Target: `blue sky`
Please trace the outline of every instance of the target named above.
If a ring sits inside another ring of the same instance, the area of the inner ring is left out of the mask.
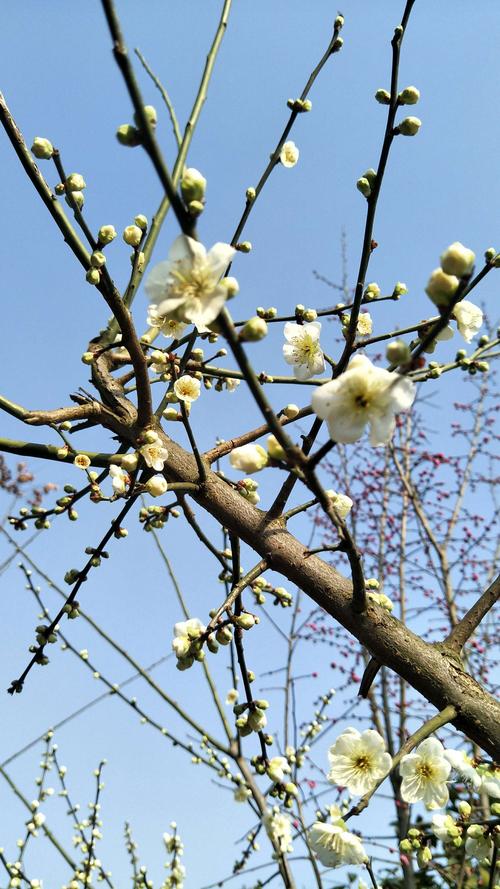
[[[464,1],[416,2],[403,48],[400,85],[416,84],[423,96],[415,112],[424,122],[416,139],[395,139],[374,234],[378,244],[367,276],[388,293],[398,279],[406,282],[410,293],[398,303],[385,303],[373,314],[376,332],[422,320],[430,311],[422,290],[444,247],[458,239],[480,254],[498,239],[500,121],[495,110],[499,68],[500,19],[496,2],[485,0],[473,10]],[[391,33],[402,12],[402,2],[369,3],[345,3],[344,49],[328,63],[312,91],[313,112],[298,119],[292,136],[302,152],[294,170],[275,169],[244,231],[254,248],[250,255],[237,257],[233,269],[242,289],[232,312],[239,317],[252,314],[258,304],[289,312],[298,302],[321,308],[338,300],[334,292],[314,279],[313,270],[340,284],[342,273],[340,234],[346,232],[349,283],[355,280],[366,204],[355,188],[356,179],[378,159],[386,111],[372,99],[376,88],[389,86]],[[142,151],[122,149],[113,138],[117,126],[131,119],[128,97],[115,65],[99,2],[42,4],[29,0],[3,11],[1,88],[27,141],[44,135],[60,148],[66,170],[82,172],[87,182],[85,213],[93,229],[110,222],[120,231],[139,212],[151,218],[162,192]],[[198,229],[206,245],[230,239],[244,205],[245,188],[257,182],[287,118],[286,99],[298,95],[329,40],[335,9],[329,2],[236,2],[188,161],[208,178],[207,206]],[[32,189],[6,139],[0,137],[0,203],[4,210],[2,241],[3,322],[7,332],[2,343],[3,394],[29,407],[54,407],[67,403],[69,392],[87,384],[87,373],[79,358],[88,341],[107,320],[107,309],[91,288]],[[186,841],[187,887],[197,887],[222,874],[212,855],[229,816],[234,837],[248,828],[248,820],[228,806],[199,768],[194,784],[185,756],[141,725],[115,700],[65,728],[58,740],[82,804],[91,799],[91,771],[103,755],[109,759],[104,814],[110,865],[120,885],[129,871],[120,847],[121,822],[129,818],[156,880],[162,868],[161,834],[175,818]],[[130,538],[113,546],[114,556],[84,588],[85,607],[145,664],[169,650],[172,623],[181,616],[150,540],[130,523]],[[189,112],[222,4],[200,0],[138,3],[118,4],[128,46],[140,48],[172,96],[181,124]],[[70,657],[57,652],[49,669],[34,673],[21,697],[0,696],[0,760],[102,690]],[[7,629],[0,657],[0,688],[7,685],[23,664],[37,613],[14,566],[0,578],[0,620]],[[80,525],[56,527],[33,544],[32,554],[59,583],[67,568],[81,563],[84,546],[94,543],[108,524],[108,512],[90,505],[82,507]],[[205,612],[223,596],[212,566],[179,522],[168,533],[165,544],[195,614]],[[258,412],[244,396],[210,392],[195,406],[192,422],[202,447],[259,423]],[[89,648],[115,682],[130,672],[77,622],[70,627],[76,646]],[[278,324],[266,342],[250,347],[257,369],[284,373]],[[13,846],[12,820],[25,817],[0,785],[0,843]],[[118,239],[109,250],[109,269],[121,287],[128,277],[128,250]],[[191,674],[177,674],[171,662],[157,673],[181,699],[194,680]],[[22,756],[13,771],[26,790],[38,764],[38,753]],[[497,319],[497,278],[492,274],[476,296]],[[269,395],[277,409],[290,400],[306,404],[307,391],[274,388]],[[175,149],[168,121],[162,109],[157,133],[171,165]],[[76,470],[43,464],[40,480],[75,481]],[[154,257],[162,260],[178,230],[168,218]],[[457,389],[457,377],[441,387],[435,401],[442,412]],[[27,432],[11,418],[3,415],[2,434],[17,439]],[[140,71],[144,98],[161,109],[155,88]],[[138,327],[145,325],[146,299],[141,291],[134,306]],[[81,447],[108,448],[105,437],[84,435]],[[303,680],[307,702],[317,693],[314,680]],[[55,442],[40,430],[28,430],[31,440]],[[262,479],[263,502],[276,483]],[[325,325],[331,353],[335,349],[333,327]],[[42,167],[52,185],[56,181],[48,164]],[[440,354],[453,354],[459,339]],[[204,712],[201,693],[193,698]]]

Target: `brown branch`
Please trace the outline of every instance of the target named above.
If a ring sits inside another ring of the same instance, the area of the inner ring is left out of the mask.
[[[444,641],[444,646],[450,648],[457,653],[460,653],[462,649],[486,615],[496,603],[500,596],[500,575],[499,575],[459,622],[454,627]]]
[[[266,423],[261,426],[228,440],[226,440],[210,450],[204,453],[204,457],[211,463],[228,454],[237,447],[250,443],[270,432],[269,428]],[[306,407],[299,411],[296,417],[290,419],[283,416],[278,418],[278,422],[283,426],[299,420],[312,414],[312,408]]]

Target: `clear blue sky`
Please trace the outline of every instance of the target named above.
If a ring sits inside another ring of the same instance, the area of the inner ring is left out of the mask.
[[[404,44],[400,83],[419,87],[422,98],[414,112],[423,122],[417,138],[395,140],[374,233],[378,244],[367,276],[389,293],[396,281],[405,281],[411,293],[399,303],[386,303],[374,316],[375,332],[420,321],[430,310],[422,290],[444,247],[458,239],[481,255],[490,244],[500,247],[498,224],[500,123],[496,108],[499,67],[500,18],[495,0],[471,6],[463,0],[417,0]],[[244,232],[255,248],[249,256],[238,256],[233,268],[242,289],[233,313],[244,318],[260,304],[288,312],[297,302],[322,307],[338,300],[335,293],[314,279],[313,269],[340,284],[342,274],[340,236],[346,230],[349,283],[356,275],[366,205],[354,183],[367,167],[376,166],[386,113],[372,98],[377,87],[389,87],[391,33],[403,10],[402,0],[373,4],[355,0],[345,4],[344,48],[325,68],[312,92],[313,112],[298,119],[292,136],[302,152],[296,168],[275,170]],[[113,138],[117,126],[131,119],[129,100],[111,55],[110,41],[99,2],[26,1],[3,9],[1,88],[27,141],[44,135],[60,148],[66,170],[82,172],[87,182],[86,214],[93,229],[110,222],[120,231],[139,212],[151,217],[162,194],[155,175],[142,151],[122,149]],[[298,95],[329,40],[336,7],[327,1],[241,0],[235,5],[188,161],[208,178],[207,207],[198,227],[204,243],[229,240],[244,205],[245,188],[257,182],[286,120],[286,99]],[[248,819],[225,803],[223,791],[213,793],[207,775],[199,768],[195,784],[187,758],[137,721],[116,701],[107,702],[60,732],[61,757],[70,768],[74,797],[85,805],[93,793],[91,771],[103,755],[109,759],[103,808],[106,840],[102,857],[122,886],[129,872],[121,843],[122,821],[132,820],[143,860],[158,883],[162,861],[161,834],[175,818],[186,844],[187,886],[193,889],[231,870],[232,848],[221,871],[217,845],[220,834],[237,838],[248,826]],[[29,407],[54,407],[68,403],[68,393],[87,383],[87,373],[79,358],[90,338],[106,323],[107,313],[37,198],[5,138],[0,137],[0,204],[2,208],[3,394]],[[149,539],[129,521],[130,539],[113,545],[114,556],[87,584],[82,597],[85,607],[144,664],[162,656],[170,647],[171,625],[181,616]],[[216,0],[175,0],[137,4],[127,0],[118,4],[128,46],[140,48],[172,96],[181,125],[189,112],[221,6]],[[50,668],[34,673],[21,697],[0,696],[0,760],[102,690],[72,658],[55,650]],[[4,630],[0,664],[0,689],[22,669],[37,612],[14,566],[0,578],[0,621]],[[90,505],[81,508],[81,526],[62,525],[33,543],[32,554],[59,583],[67,567],[81,564],[84,546],[95,543],[109,520],[107,511]],[[194,614],[204,615],[223,595],[212,566],[180,523],[163,537]],[[207,393],[193,411],[195,430],[203,447],[258,423],[257,409],[236,395]],[[76,646],[88,648],[102,671],[116,682],[130,672],[77,621],[69,627]],[[11,853],[25,813],[0,784],[0,841]],[[267,342],[252,347],[256,368],[282,374],[282,333],[277,326]],[[157,674],[181,699],[197,682],[193,674],[177,674],[171,662]],[[129,272],[127,249],[118,239],[109,250],[110,272],[122,286]],[[29,799],[35,795],[28,785],[37,768],[38,752],[20,757],[13,771]],[[496,321],[498,281],[492,274],[478,295]],[[46,464],[40,467],[40,480],[75,481],[76,471]],[[161,109],[158,133],[171,164],[175,147],[168,120]],[[305,403],[307,393],[274,389],[270,394],[276,408],[291,400]],[[169,218],[154,256],[163,259],[177,230]],[[2,416],[2,435],[19,438],[27,432],[10,417]],[[139,73],[145,99],[162,108],[155,88]],[[145,325],[146,299],[140,292],[135,308],[138,327]],[[82,446],[108,448],[104,437],[84,436]],[[303,682],[307,702],[320,690],[312,679]],[[457,380],[442,387],[441,410],[451,396]],[[29,430],[31,440],[55,442],[42,431]],[[50,183],[56,184],[50,165],[45,166]]]

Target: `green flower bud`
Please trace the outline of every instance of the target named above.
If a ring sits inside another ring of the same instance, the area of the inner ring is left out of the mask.
[[[235,245],[235,248],[238,252],[247,253],[251,252],[252,248],[252,244],[248,241],[244,241]]]
[[[100,283],[100,272],[95,268],[90,268],[86,274],[86,279],[89,284],[96,286]]]
[[[268,326],[265,320],[257,316],[254,316],[247,321],[240,331],[240,340],[248,342],[256,342],[261,340],[268,334]]]
[[[245,630],[249,630],[256,624],[256,618],[252,614],[244,613],[235,617],[234,620],[235,625]]]
[[[333,44],[332,49],[332,53],[339,52],[342,47],[344,42],[342,37],[338,37]]]
[[[491,262],[489,261],[493,260],[496,255],[497,250],[493,247],[490,247],[485,251],[484,256],[486,262]]]
[[[134,221],[135,225],[139,227],[143,231],[147,230],[148,226],[148,220],[146,216],[142,214],[140,214],[135,217]]]
[[[403,839],[400,843],[399,845],[402,852],[410,852],[412,849],[412,845],[411,841],[407,839]]]
[[[373,187],[377,177],[376,171],[372,168],[370,168],[363,174],[363,178],[367,179],[371,187]]]
[[[375,299],[379,297],[381,292],[379,285],[375,282],[371,282],[366,285],[365,290],[363,295],[365,300],[370,300]]]
[[[378,89],[375,94],[375,98],[378,103],[385,105],[390,105],[390,94],[387,90],[383,89]]]
[[[421,126],[421,120],[415,117],[407,117],[400,122],[396,128],[396,132],[397,132],[405,136],[413,136],[417,134]]]
[[[448,306],[458,288],[459,280],[456,276],[447,274],[440,268],[434,270],[429,279],[426,289],[426,293],[434,304],[438,306]]]
[[[157,113],[155,107],[151,105],[143,106],[144,113],[149,124],[153,129],[157,126]],[[134,113],[134,121],[137,127],[140,127],[140,122],[137,113]]]
[[[94,356],[92,352],[84,352],[81,358],[81,361],[85,364],[89,365],[93,363],[94,357]]]
[[[405,88],[400,92],[398,96],[398,100],[401,105],[412,105],[416,104],[419,100],[420,96],[420,92],[415,86],[410,86]]]
[[[500,267],[500,253],[497,253],[492,261],[492,263],[496,268]]]
[[[457,807],[459,812],[463,819],[467,819],[471,816],[472,809],[471,805],[467,801],[463,800],[459,802]]]
[[[267,441],[267,447],[268,453],[271,459],[276,460],[286,460],[286,454],[284,450],[274,435],[269,435]]]
[[[106,257],[103,252],[99,251],[94,251],[91,256],[90,260],[92,268],[99,269],[105,265],[106,261]]]
[[[225,626],[220,628],[216,631],[216,639],[219,644],[223,645],[227,645],[231,642],[233,637],[232,631],[229,626]]]
[[[401,282],[397,282],[394,287],[393,292],[393,297],[398,297],[407,293],[408,293],[408,290],[407,285]]]
[[[432,859],[432,854],[431,850],[428,846],[424,846],[417,854],[417,862],[421,868],[425,867]]]
[[[78,192],[82,191],[86,186],[85,180],[81,174],[77,173],[71,173],[67,178],[65,182],[65,186],[67,191]]]
[[[357,189],[362,193],[364,197],[368,198],[371,193],[371,188],[369,180],[365,177],[362,177],[357,180],[356,185]]]
[[[309,322],[307,323],[312,322],[316,320],[317,316],[317,311],[314,309],[306,309],[306,311],[304,311],[303,316],[304,321]]]
[[[100,227],[98,234],[98,239],[99,243],[104,245],[112,242],[117,236],[116,230],[113,225],[104,225]]]
[[[140,132],[133,126],[129,124],[124,124],[119,126],[116,132],[116,137],[119,143],[127,147],[138,147],[142,142]]]
[[[480,362],[476,362],[476,367],[479,372],[483,373],[489,371],[490,367],[489,363],[485,361],[478,361]]]
[[[185,168],[181,179],[180,186],[182,195],[184,202],[188,205],[192,202],[203,202],[205,197],[207,182],[206,178],[195,168]]]
[[[136,225],[130,225],[124,229],[122,237],[126,244],[135,248],[140,244],[142,237],[142,230]]]
[[[54,149],[50,141],[42,137],[35,137],[31,149],[32,152],[37,159],[49,159],[52,157]]]
[[[66,203],[73,209],[75,204],[80,211],[84,204],[84,196],[83,192],[79,191],[71,191],[70,194],[66,193],[65,198]]]
[[[388,343],[386,350],[386,359],[392,364],[400,365],[408,362],[410,358],[410,350],[408,344],[401,340],[396,340]]]
[[[250,187],[246,189],[246,198],[248,202],[252,202],[255,200],[256,196],[256,192],[255,188],[251,187]]]
[[[188,202],[187,206],[189,211],[192,216],[197,217],[203,213],[205,206],[203,202],[196,200]]]

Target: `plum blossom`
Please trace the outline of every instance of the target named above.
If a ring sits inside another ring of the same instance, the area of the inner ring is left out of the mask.
[[[403,779],[401,787],[401,795],[406,802],[413,803],[423,801],[428,809],[442,808],[446,805],[449,795],[446,782],[451,770],[451,765],[444,755],[444,747],[437,738],[426,738],[413,752],[402,757],[400,765],[400,772]]]
[[[176,380],[173,387],[175,394],[179,400],[184,402],[189,405],[199,397],[200,393],[200,381],[188,374],[184,374]]]
[[[312,408],[320,419],[326,420],[332,440],[343,443],[352,443],[361,438],[366,425],[370,423],[370,443],[375,446],[388,443],[394,431],[396,412],[410,408],[415,397],[415,385],[406,378],[377,367],[364,355],[357,355],[351,361],[347,370],[336,379],[317,387],[312,398]]]
[[[340,816],[340,810],[335,806],[331,806],[330,811],[333,823],[319,821],[314,823],[308,834],[310,844],[320,861],[325,867],[334,868],[349,864],[363,864],[369,860],[359,837],[349,832],[346,828],[346,824]]]
[[[283,356],[288,364],[293,365],[294,375],[298,380],[306,380],[324,371],[325,367],[324,356],[319,343],[321,328],[321,322],[314,321],[303,325],[292,322],[286,322],[284,330],[284,336],[287,341],[283,346]]]
[[[294,142],[290,140],[283,144],[279,157],[281,164],[287,168],[295,167],[299,157],[299,150]]]
[[[156,306],[153,304],[148,307],[147,323],[151,327],[157,327],[165,337],[172,339],[180,339],[188,324],[175,320],[175,318],[167,318],[159,314]]]
[[[462,750],[447,749],[443,752],[445,757],[451,765],[453,769],[459,773],[463,780],[470,784],[477,790],[481,784],[481,778],[473,764],[473,760]]]
[[[456,823],[452,816],[447,814],[435,814],[432,818],[432,823],[431,828],[434,835],[444,843],[449,842],[461,835],[461,828]]]
[[[467,836],[465,846],[466,855],[468,855],[479,860],[489,859],[493,848],[493,843],[491,837],[486,834],[487,827],[479,824],[475,824],[468,827],[467,832]]]
[[[358,317],[356,329],[359,336],[367,336],[371,334],[373,329],[373,324],[372,319],[370,313],[366,312],[361,312]]]
[[[255,472],[260,470],[268,464],[268,455],[264,448],[259,445],[250,443],[234,449],[230,455],[230,462],[232,467],[247,473]]]
[[[277,756],[270,759],[267,766],[266,773],[271,780],[276,783],[283,783],[285,780],[285,775],[291,772],[291,769],[287,759],[282,756]]]
[[[237,702],[239,697],[239,693],[236,688],[231,688],[227,693],[226,699],[225,701],[226,705],[230,706],[234,706]]]
[[[325,492],[332,502],[333,506],[341,518],[345,519],[351,510],[353,505],[353,502],[351,498],[344,494],[338,493],[330,489],[325,491]]]
[[[453,316],[457,323],[458,330],[468,344],[479,331],[483,322],[483,313],[481,309],[471,302],[467,300],[462,300],[453,308]]]
[[[188,656],[193,642],[197,639],[205,632],[206,628],[198,618],[193,618],[186,621],[177,622],[174,626],[174,638],[172,642],[172,648],[178,659]]]
[[[163,470],[165,461],[168,457],[168,451],[161,443],[158,437],[154,442],[148,442],[138,449],[148,467],[155,470],[156,472],[160,472]]]
[[[481,771],[481,791],[485,792],[489,796],[495,798],[500,798],[500,768],[494,768],[494,767],[485,771]]]
[[[274,811],[268,813],[264,818],[264,826],[269,837],[278,848],[281,853],[284,853],[293,851],[291,832],[291,823],[288,817],[278,811]]]
[[[368,729],[361,733],[357,729],[350,727],[338,737],[328,753],[331,768],[327,778],[330,782],[348,788],[351,793],[361,796],[374,788],[376,784],[388,774],[392,765],[392,757],[386,752],[384,740],[376,730]]]
[[[471,272],[475,259],[475,253],[464,245],[457,241],[450,245],[443,253],[440,259],[441,263],[441,267],[446,274],[461,277]]]
[[[192,323],[202,332],[207,332],[207,326],[217,318],[228,296],[228,290],[223,275],[235,252],[234,248],[224,243],[216,243],[208,252],[202,244],[185,235],[180,235],[173,243],[167,260],[161,262],[153,268],[146,282],[145,289],[150,300],[149,317],[156,319],[155,326],[162,325],[171,318],[177,322]]]
[[[125,494],[127,486],[130,482],[130,478],[127,472],[119,466],[111,464],[109,471],[112,481],[112,486],[115,493],[121,495]]]
[[[150,495],[154,497],[161,496],[167,492],[168,488],[168,483],[162,474],[156,474],[149,479],[145,484],[145,489]]]

